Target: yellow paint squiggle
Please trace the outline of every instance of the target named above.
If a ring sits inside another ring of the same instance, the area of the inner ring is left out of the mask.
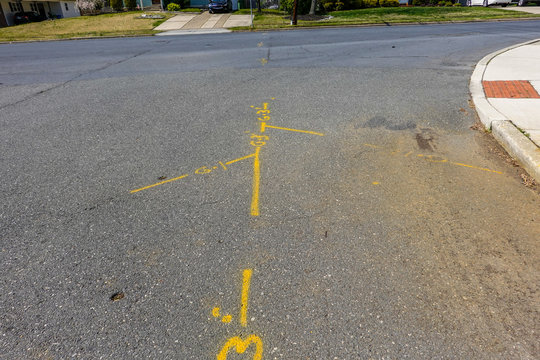
[[[229,339],[223,347],[217,356],[217,360],[226,360],[229,350],[235,348],[238,354],[243,354],[252,343],[255,344],[255,353],[252,360],[261,360],[263,352],[263,345],[262,341],[258,336],[254,335],[250,335],[244,340],[237,336]]]

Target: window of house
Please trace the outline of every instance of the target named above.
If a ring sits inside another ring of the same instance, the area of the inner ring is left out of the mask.
[[[68,11],[69,11],[68,4],[69,3],[65,3],[65,10]]]
[[[10,11],[13,12],[22,12],[23,10],[22,4],[20,2],[16,3],[9,2]]]

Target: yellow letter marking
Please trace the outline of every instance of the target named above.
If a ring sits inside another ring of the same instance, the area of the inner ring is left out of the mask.
[[[252,342],[256,345],[254,357],[253,355],[253,360],[262,360],[263,347],[262,340],[258,336],[254,335],[250,335],[244,340],[238,336],[229,339],[223,347],[219,354],[217,356],[217,360],[227,360],[227,354],[231,348],[236,348],[237,354],[243,354],[247,349]]]

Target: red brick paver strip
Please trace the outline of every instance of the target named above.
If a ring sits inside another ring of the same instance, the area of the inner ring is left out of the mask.
[[[540,96],[534,87],[530,83],[529,81],[483,81],[484,92],[488,98],[540,98]]]

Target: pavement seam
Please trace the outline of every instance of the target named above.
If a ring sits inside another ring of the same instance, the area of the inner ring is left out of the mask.
[[[491,130],[494,137],[505,149],[511,156],[518,160],[528,173],[537,180],[540,180],[540,148],[531,140],[527,137],[515,126],[511,120],[494,108],[485,95],[483,87],[483,78],[488,65],[495,57],[513,49],[540,41],[540,39],[529,41],[511,46],[497,51],[487,55],[478,62],[472,74],[469,86],[472,99],[479,117],[482,123],[486,129]]]

